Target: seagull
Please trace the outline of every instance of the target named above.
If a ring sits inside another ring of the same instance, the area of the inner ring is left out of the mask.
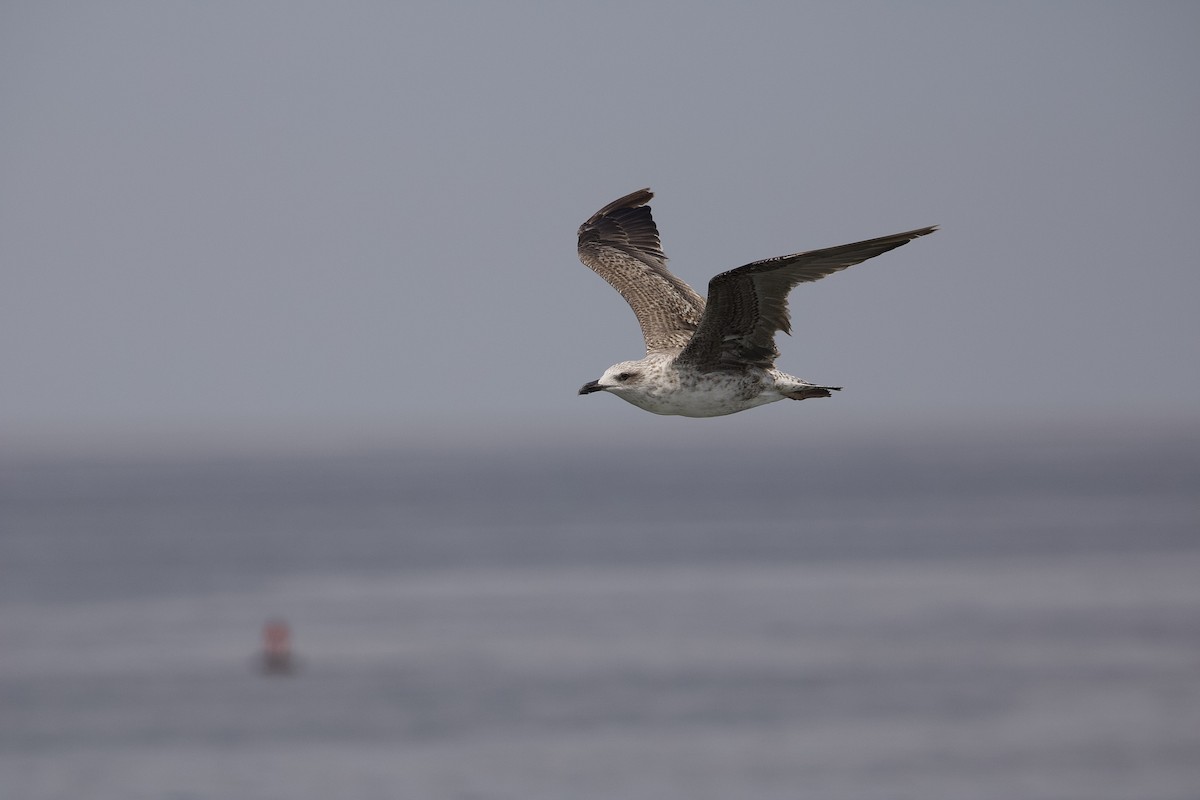
[[[776,331],[791,332],[786,296],[798,283],[811,282],[901,246],[938,228],[931,226],[860,242],[756,261],[718,275],[709,281],[707,301],[669,271],[648,203],[655,195],[646,187],[604,206],[578,229],[578,253],[581,261],[618,291],[636,314],[647,349],[643,359],[619,362],[579,389],[579,395],[605,391],[655,414],[706,417],[727,415],[780,400],[827,397],[842,387],[818,386],[775,369],[774,361],[779,355],[774,339]]]

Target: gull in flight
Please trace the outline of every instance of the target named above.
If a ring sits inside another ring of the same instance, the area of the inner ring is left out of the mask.
[[[841,387],[819,386],[774,369],[776,331],[791,332],[786,298],[795,285],[816,280],[896,248],[937,229],[932,226],[860,242],[757,261],[720,274],[709,280],[707,301],[669,271],[648,203],[654,194],[647,188],[631,193],[602,208],[578,229],[578,253],[582,262],[615,288],[630,305],[640,324],[646,347],[645,358],[617,363],[579,389],[579,395],[605,391],[654,414],[705,417],[726,415],[787,398],[795,400],[829,396]]]

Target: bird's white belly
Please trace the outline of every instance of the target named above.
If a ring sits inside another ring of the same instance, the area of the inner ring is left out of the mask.
[[[769,385],[756,384],[748,387],[744,378],[739,380],[732,378],[708,380],[662,388],[653,392],[635,394],[621,394],[622,398],[643,409],[661,415],[675,415],[691,417],[710,417],[727,415],[779,400],[783,397]]]

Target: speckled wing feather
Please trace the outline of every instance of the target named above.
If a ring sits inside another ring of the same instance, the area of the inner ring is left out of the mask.
[[[691,287],[668,271],[658,232],[646,203],[654,196],[649,189],[642,189],[619,199],[601,209],[578,229],[578,252],[580,260],[616,289],[632,308],[640,324],[648,353],[681,348],[688,344],[700,321],[706,303]]]
[[[758,261],[715,276],[709,283],[707,304],[696,333],[678,358],[679,362],[707,368],[728,368],[749,365],[771,367],[778,354],[774,340],[776,331],[790,332],[790,320],[787,305],[788,294],[798,283],[815,281],[830,274],[889,251],[936,230],[933,226],[865,241]]]

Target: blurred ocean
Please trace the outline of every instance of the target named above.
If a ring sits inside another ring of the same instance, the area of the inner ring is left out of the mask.
[[[806,449],[791,444],[751,451],[705,446],[417,450],[350,457],[0,460],[0,788],[5,800],[328,800],[379,799],[868,800],[1194,800],[1200,796],[1200,437],[1081,434],[931,442],[917,440]],[[266,677],[256,669],[263,623],[278,616],[290,623],[301,668],[291,676]]]

